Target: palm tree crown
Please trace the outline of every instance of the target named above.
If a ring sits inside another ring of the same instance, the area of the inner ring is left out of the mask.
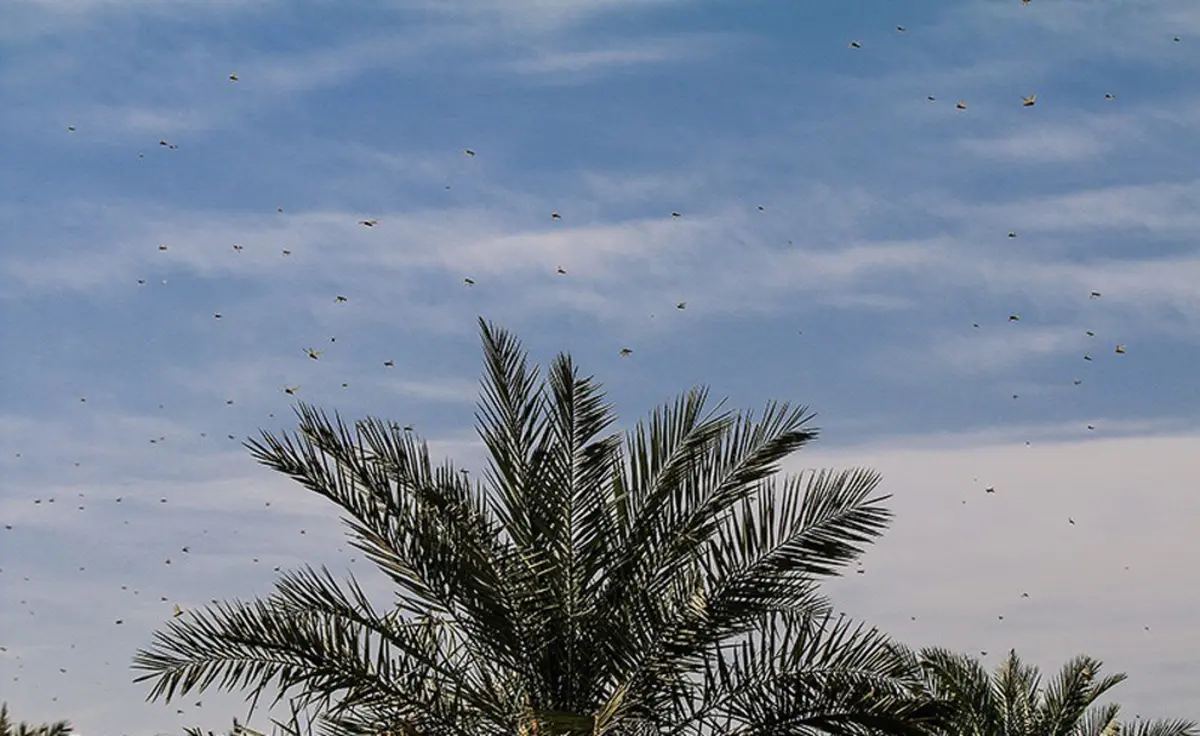
[[[556,357],[543,381],[513,336],[480,319],[486,366],[476,424],[490,459],[483,479],[474,482],[451,463],[432,464],[425,443],[398,425],[369,418],[349,426],[301,403],[298,432],[246,443],[256,459],[338,505],[353,541],[395,585],[394,605],[378,610],[354,579],[339,583],[325,568],[284,573],[271,597],[247,603],[222,603],[171,621],[135,659],[140,681],[152,680],[151,700],[215,686],[258,694],[272,686],[296,708],[321,714],[323,729],[335,734],[613,734],[830,734],[918,733],[934,715],[928,700],[917,696],[921,681],[915,659],[876,631],[834,615],[816,585],[854,559],[885,529],[890,518],[874,471],[810,472],[775,482],[781,460],[818,436],[805,409],[770,403],[760,417],[707,408],[707,391],[698,387],[661,407],[625,436],[611,431],[615,418],[594,378],[582,376],[568,354]]]
[[[1097,704],[1100,698],[1126,679],[1124,672],[1101,677],[1101,661],[1082,654],[1066,662],[1057,675],[1043,687],[1039,669],[1022,662],[1014,650],[1010,652],[991,676],[974,657],[938,648],[928,648],[920,651],[919,658],[932,694],[951,702],[953,710],[946,733],[956,736],[1200,736],[1196,722],[1180,720],[1138,720],[1124,723],[1119,720],[1120,707],[1117,703]]]

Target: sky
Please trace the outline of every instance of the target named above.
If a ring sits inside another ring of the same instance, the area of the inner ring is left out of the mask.
[[[936,644],[977,654],[991,666],[1010,648],[1048,671],[1083,651],[1131,677],[1113,693],[1131,715],[1200,718],[1200,547],[1195,540],[1200,468],[1200,216],[1199,141],[1200,5],[1188,0],[853,0],[830,3],[692,0],[373,0],[348,6],[314,0],[5,0],[0,38],[0,696],[20,720],[71,719],[80,733],[148,736],[197,725],[219,730],[246,713],[240,697],[212,693],[149,705],[129,663],[174,608],[269,594],[277,571],[312,562],[372,579],[365,562],[351,555],[332,507],[251,459],[244,438],[294,427],[298,399],[352,419],[372,415],[413,425],[434,453],[479,470],[485,461],[472,425],[480,371],[479,315],[515,332],[541,364],[564,350],[604,384],[626,427],[696,383],[748,410],[775,398],[811,406],[822,437],[785,463],[785,469],[875,466],[897,517],[889,533],[828,589],[841,608],[916,646]]]

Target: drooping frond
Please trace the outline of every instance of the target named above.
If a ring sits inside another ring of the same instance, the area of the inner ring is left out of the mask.
[[[306,487],[339,505],[346,513],[342,520],[351,531],[354,546],[363,551],[397,586],[397,598],[403,609],[414,614],[433,612],[452,617],[490,658],[511,662],[518,659],[523,641],[507,582],[511,577],[512,555],[500,539],[499,530],[480,494],[449,464],[436,468],[431,465],[426,446],[410,434],[372,418],[357,423],[353,429],[302,403],[298,406],[299,432],[278,438],[264,431],[262,441],[249,441],[247,445],[257,461],[291,476]]]
[[[913,658],[878,631],[853,622],[843,616],[772,614],[763,617],[755,631],[742,642],[721,648],[720,656],[708,657],[703,673],[703,689],[696,708],[667,732],[675,736],[691,736],[704,733],[750,734],[919,734],[941,715],[940,705],[922,696],[920,672]]]
[[[187,618],[167,623],[167,630],[156,632],[152,648],[137,652],[133,668],[146,672],[134,681],[154,680],[149,700],[162,697],[166,700],[214,685],[226,690],[248,690],[253,698],[274,684],[279,692],[278,700],[291,693],[300,704],[333,712],[384,703],[405,709],[414,717],[445,734],[468,734],[470,721],[478,718],[480,711],[463,702],[461,667],[443,649],[430,624],[402,624],[321,610],[306,612],[286,584],[272,598],[248,603],[228,603],[190,612]],[[336,592],[327,589],[309,599],[320,599],[329,610],[343,607]]]
[[[715,620],[733,622],[740,618],[755,617],[762,612],[791,608],[795,602],[805,600],[809,588],[816,578],[836,574],[837,570],[861,554],[866,545],[883,533],[892,515],[880,505],[886,496],[869,498],[881,479],[874,471],[861,469],[836,473],[827,471],[811,472],[785,480],[782,490],[766,489],[755,498],[742,500],[740,511],[719,528],[705,558],[706,587],[710,592],[710,614]]]
[[[1155,719],[1153,720],[1139,720],[1124,726],[1120,732],[1120,736],[1200,736],[1200,726],[1196,721],[1179,719]]]

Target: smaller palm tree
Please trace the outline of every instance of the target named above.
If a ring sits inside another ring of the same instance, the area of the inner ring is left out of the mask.
[[[69,736],[73,733],[73,729],[69,721],[63,720],[53,723],[44,724],[35,726],[24,722],[15,722],[10,719],[6,703],[0,703],[0,736]]]
[[[1124,723],[1119,719],[1120,705],[1116,703],[1098,704],[1098,700],[1127,677],[1124,673],[1100,676],[1102,662],[1082,654],[1066,662],[1057,675],[1043,687],[1039,669],[1024,663],[1012,650],[991,676],[975,657],[938,648],[920,650],[918,657],[932,696],[950,702],[949,727],[943,732],[955,736],[1200,736],[1200,729],[1193,720],[1139,720]]]

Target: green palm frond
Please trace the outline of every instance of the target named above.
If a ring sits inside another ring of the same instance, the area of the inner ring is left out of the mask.
[[[366,615],[302,609],[303,600],[289,599],[290,592],[285,581],[272,598],[248,603],[217,603],[212,609],[191,611],[187,619],[168,621],[166,632],[157,632],[154,647],[137,655],[133,667],[147,672],[134,681],[156,680],[148,699],[170,699],[217,684],[223,689],[247,689],[256,697],[274,683],[278,689],[277,701],[290,691],[299,690],[298,702],[330,712],[385,703],[400,707],[448,734],[471,733],[462,722],[468,713],[461,703],[461,676],[451,654],[441,650],[434,625],[428,622],[395,624]],[[327,589],[324,601],[328,609],[337,609],[337,594]]]
[[[342,519],[352,533],[354,546],[364,552],[397,586],[397,599],[403,611],[414,614],[433,612],[452,617],[472,635],[473,646],[485,650],[489,658],[510,662],[519,659],[523,638],[506,581],[512,577],[513,558],[499,539],[499,530],[482,497],[449,463],[435,469],[429,459],[427,447],[413,436],[374,418],[362,421],[352,430],[338,418],[333,421],[302,402],[296,410],[301,423],[297,434],[279,439],[264,431],[262,440],[247,443],[255,459],[294,478],[310,489],[332,501],[348,513]]]
[[[1097,705],[1088,709],[1080,720],[1074,731],[1074,736],[1122,736],[1122,726],[1119,719],[1121,706],[1115,702],[1102,705]]]
[[[803,406],[793,410],[786,404],[771,403],[759,421],[755,421],[752,414],[741,416],[707,448],[708,452],[699,459],[698,473],[685,478],[664,508],[666,512],[663,518],[651,521],[655,542],[650,559],[654,573],[652,585],[664,585],[679,570],[686,567],[699,547],[713,536],[738,503],[762,490],[761,481],[778,470],[778,462],[816,437],[818,432],[803,427],[812,417]]]
[[[999,709],[999,722],[1004,724],[1007,731],[1014,734],[1028,734],[1041,733],[1043,715],[1039,707],[1041,700],[1041,677],[1038,669],[1022,662],[1015,650],[1011,650],[998,667],[992,682],[993,689]]]
[[[705,560],[706,586],[711,592],[710,612],[719,618],[734,619],[790,605],[792,601],[804,599],[816,577],[835,575],[838,569],[861,554],[866,545],[881,535],[892,515],[880,505],[888,496],[870,497],[881,479],[874,471],[861,469],[836,473],[827,471],[809,472],[786,480],[779,493],[770,487],[755,498],[742,500],[739,511],[718,528]]]
[[[605,614],[626,603],[622,596],[634,586],[652,600],[679,586],[680,581],[691,575],[699,558],[741,501],[763,489],[760,481],[773,471],[778,460],[814,438],[817,432],[799,427],[810,419],[804,409],[790,412],[786,406],[769,405],[762,420],[755,422],[750,414],[732,419],[724,413],[702,419],[704,392],[697,391],[678,401],[675,412],[661,410],[651,419],[649,448],[644,441],[645,428],[635,433],[631,444],[643,455],[665,459],[657,473],[641,479],[653,485],[639,488],[630,483],[631,510],[638,516],[617,555],[607,582]],[[634,643],[642,652],[650,642],[643,640]]]
[[[754,633],[717,656],[709,657],[704,673],[704,694],[698,707],[668,733],[680,735],[706,733],[757,734],[825,733],[829,734],[920,733],[940,715],[938,705],[921,695],[921,682],[911,658],[879,631],[830,614],[817,616],[776,613],[765,615]]]
[[[598,384],[590,377],[582,377],[568,355],[555,358],[548,373],[549,396],[545,405],[544,430],[534,454],[528,486],[537,498],[528,511],[540,560],[530,587],[543,593],[543,646],[536,666],[549,698],[572,711],[595,699],[596,663],[583,653],[591,648],[589,621],[595,620],[596,600],[593,590],[610,562],[615,525],[607,500],[611,494],[612,470],[620,465],[620,434],[602,435],[616,420]]]
[[[65,720],[37,725],[24,722],[15,722],[11,720],[8,712],[7,703],[0,703],[0,736],[70,736],[74,730],[70,722]]]
[[[1068,736],[1074,731],[1090,706],[1109,690],[1125,680],[1127,675],[1120,673],[1098,679],[1102,662],[1086,655],[1080,655],[1065,663],[1056,677],[1049,682],[1045,690],[1039,717],[1041,732],[1051,736]]]
[[[888,522],[888,513],[877,505],[883,498],[868,498],[879,482],[876,473],[860,470],[836,474],[823,471],[788,479],[778,494],[770,486],[753,498],[743,499],[737,512],[727,517],[688,578],[681,578],[669,599],[675,602],[671,615],[654,617],[659,633],[654,639],[654,648],[645,650],[643,660],[635,676],[654,681],[699,671],[710,654],[709,647],[755,629],[767,614],[786,613],[811,616],[825,614],[829,608],[816,583],[816,576],[833,573],[836,565],[854,558],[862,545],[881,532]]]
[[[951,704],[954,712],[954,732],[966,736],[980,736],[1003,733],[1003,712],[1001,694],[994,688],[991,676],[976,658],[935,647],[920,650],[918,657],[925,674],[928,687],[934,696],[945,700]]]
[[[1083,654],[1069,660],[1044,687],[1038,668],[1023,663],[1014,651],[1010,651],[991,676],[974,657],[938,648],[922,649],[918,656],[930,694],[950,705],[948,718],[933,730],[946,736],[1122,736],[1134,733],[1141,734],[1152,723],[1154,734],[1165,736],[1189,736],[1197,726],[1191,721],[1159,721],[1124,723],[1119,720],[1120,706],[1115,703],[1099,704],[1098,700],[1127,678],[1123,673],[1100,676],[1102,662]]]
[[[1157,719],[1153,720],[1139,720],[1127,725],[1121,729],[1120,736],[1200,736],[1200,726],[1196,721],[1178,719],[1174,720]]]

